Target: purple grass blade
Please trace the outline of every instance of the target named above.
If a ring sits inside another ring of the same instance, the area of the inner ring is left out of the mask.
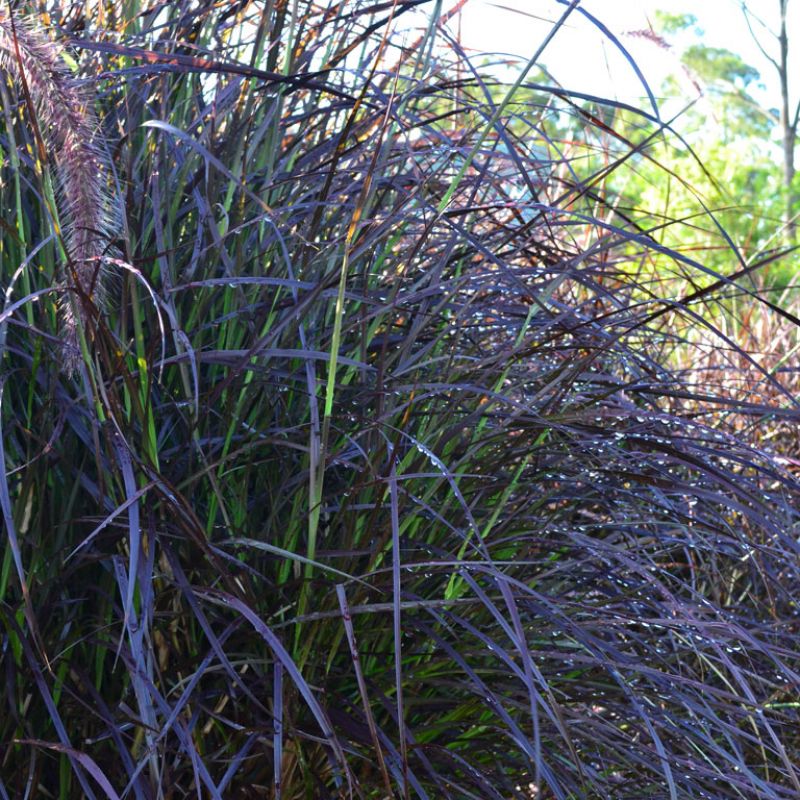
[[[283,756],[284,755],[283,740],[284,733],[283,728],[284,723],[283,716],[283,664],[276,660],[273,672],[273,781],[275,800],[280,800],[282,792]]]

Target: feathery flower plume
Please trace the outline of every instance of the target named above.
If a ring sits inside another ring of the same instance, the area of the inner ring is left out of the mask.
[[[67,257],[67,289],[61,306],[64,370],[69,373],[73,372],[80,360],[78,325],[83,324],[88,331],[91,309],[102,302],[102,256],[106,256],[113,226],[112,205],[105,180],[104,157],[98,140],[97,123],[91,107],[91,96],[71,74],[61,56],[61,48],[32,23],[13,18],[8,10],[0,7],[0,67],[10,74],[26,91],[34,108],[43,144],[55,164],[58,184],[57,204]]]

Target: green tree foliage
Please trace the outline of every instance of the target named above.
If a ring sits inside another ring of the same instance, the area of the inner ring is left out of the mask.
[[[776,160],[782,166],[785,237],[790,242],[795,240],[795,224],[793,216],[797,210],[798,194],[795,178],[795,154],[800,116],[800,100],[795,98],[789,58],[792,39],[789,33],[789,0],[773,0],[768,4],[755,4],[742,1],[740,7],[754,43],[774,69],[780,101],[778,110],[764,108],[754,101],[748,89],[762,77],[736,53],[695,42],[683,49],[681,58],[686,67],[695,75],[707,92],[719,94],[724,105],[724,130],[726,139],[742,135],[764,135],[765,141],[776,128],[780,138],[781,156]],[[664,35],[671,37],[691,31],[695,37],[702,34],[693,15],[656,12],[656,23]],[[772,14],[774,22],[765,22]]]
[[[660,226],[654,217],[660,240],[675,247],[692,248],[718,269],[736,269],[736,261],[731,262],[731,242],[738,250],[741,264],[751,265],[781,244],[786,200],[779,148],[774,139],[778,123],[777,114],[759,104],[752,91],[761,84],[761,75],[738,54],[723,48],[711,47],[696,40],[703,34],[694,15],[657,12],[653,46],[674,47],[677,55],[675,74],[666,78],[661,92],[666,98],[685,97],[687,84],[694,86],[698,96],[686,105],[669,130],[655,136],[656,125],[640,133],[635,129],[641,125],[626,112],[617,113],[616,130],[639,141],[648,141],[640,157],[636,158],[620,188],[632,207],[661,211],[684,222]],[[755,277],[770,284],[791,282],[791,267],[767,265]]]

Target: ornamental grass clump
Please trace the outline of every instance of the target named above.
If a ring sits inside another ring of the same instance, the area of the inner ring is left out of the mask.
[[[50,357],[57,317],[52,288],[60,255],[48,221],[47,196],[33,178],[35,139],[18,117],[0,119],[0,209],[13,224],[0,225],[2,285],[19,272],[22,289],[4,311],[0,392],[0,798],[269,798],[273,800],[791,800],[800,796],[800,484],[785,464],[757,448],[741,420],[797,422],[799,407],[783,372],[745,352],[746,339],[725,333],[732,298],[788,324],[755,290],[729,241],[731,270],[714,274],[699,250],[667,247],[663,229],[687,236],[696,220],[632,206],[621,189],[665,139],[683,146],[649,99],[639,109],[569,91],[535,68],[581,9],[555,2],[541,12],[555,24],[512,88],[497,77],[510,74],[463,53],[436,0],[89,2],[46,2],[59,35],[102,72],[97,105],[104,129],[115,132],[110,158],[125,210],[124,269],[77,382]],[[16,39],[4,14],[6,62],[24,107],[26,91],[62,186],[82,187],[64,229],[69,293],[91,324],[109,203],[86,163],[100,146],[83,95],[62,68],[51,45],[29,27]],[[737,351],[736,368],[757,370],[759,392],[743,399],[721,381],[696,385],[689,370],[712,340]]]
[[[68,374],[76,368],[81,355],[79,325],[90,331],[94,312],[103,299],[103,259],[107,257],[113,217],[106,181],[105,157],[98,138],[97,123],[92,107],[93,97],[84,84],[72,75],[62,57],[60,46],[51,40],[33,21],[20,19],[4,6],[0,9],[0,66],[14,78],[26,107],[41,160],[52,160],[57,174],[56,205],[50,209],[56,231],[61,237],[66,260],[64,294],[61,303],[63,350],[63,365]]]

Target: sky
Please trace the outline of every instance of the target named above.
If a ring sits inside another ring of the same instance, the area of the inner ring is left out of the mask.
[[[702,30],[700,41],[706,45],[730,49],[761,72],[763,88],[752,91],[758,101],[770,107],[778,107],[780,97],[776,70],[759,51],[751,36],[737,0],[583,0],[580,6],[598,18],[616,34],[635,59],[656,94],[665,75],[681,71],[674,51],[665,51],[647,40],[626,35],[631,31],[647,29],[656,9],[677,13],[694,13]],[[544,53],[541,61],[565,88],[639,104],[645,92],[632,68],[614,46],[578,11],[574,11]],[[461,13],[460,23],[453,18],[449,27],[455,31],[459,23],[462,44],[473,51],[507,53],[528,60],[566,7],[552,0],[469,0]],[[791,48],[793,33],[796,61],[794,95],[800,97],[800,0],[790,4],[789,33]],[[751,6],[773,30],[777,29],[778,0],[751,0]],[[755,25],[762,43],[768,51],[777,53],[777,41],[766,28]],[[681,85],[687,101],[698,94],[687,77]],[[445,9],[453,4],[445,2]]]

